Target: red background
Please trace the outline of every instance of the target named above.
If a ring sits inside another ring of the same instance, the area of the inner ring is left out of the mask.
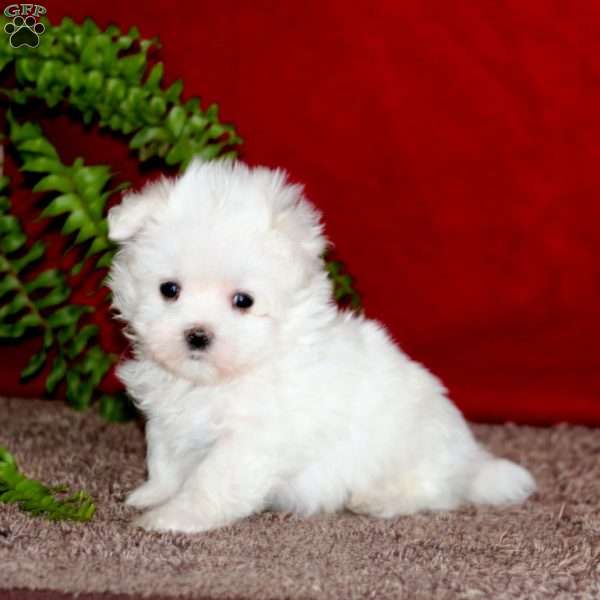
[[[234,123],[245,141],[241,154],[246,161],[287,168],[294,180],[305,182],[309,197],[324,211],[328,235],[357,281],[368,315],[384,322],[404,348],[443,378],[457,404],[473,419],[545,423],[566,420],[600,425],[599,333],[600,255],[600,4],[594,1],[412,2],[283,1],[109,2],[46,1],[50,21],[91,16],[103,27],[113,22],[125,29],[137,24],[144,37],[159,36],[164,47],[154,56],[164,62],[167,82],[183,78],[186,96],[202,96],[203,106],[218,102],[222,120]],[[110,162],[123,178],[142,181],[124,143],[60,117],[44,122],[46,133],[68,160],[84,153],[87,162]],[[31,348],[0,348],[0,392],[23,395],[41,394],[41,381],[21,387],[17,375]],[[33,221],[31,196],[22,190],[14,196],[32,234],[44,225]],[[116,331],[105,325],[105,343]]]

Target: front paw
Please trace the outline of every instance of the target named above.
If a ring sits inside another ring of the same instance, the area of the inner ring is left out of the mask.
[[[153,507],[163,503],[169,499],[173,492],[170,488],[166,488],[152,481],[147,481],[128,495],[125,501],[125,504],[134,508],[140,509]]]
[[[148,511],[133,521],[133,525],[149,531],[166,531],[190,533],[202,532],[219,527],[222,523],[212,523],[200,515],[200,514],[177,502],[169,502],[166,504]]]

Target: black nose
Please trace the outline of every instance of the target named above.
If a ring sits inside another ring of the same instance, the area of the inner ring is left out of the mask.
[[[186,342],[190,349],[195,350],[205,350],[211,344],[213,337],[211,333],[201,328],[195,328],[184,331],[184,334]]]

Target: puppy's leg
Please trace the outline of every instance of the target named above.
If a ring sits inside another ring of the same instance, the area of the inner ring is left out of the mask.
[[[438,511],[443,510],[451,510],[466,502],[497,505],[518,503],[524,501],[536,488],[535,481],[526,469],[507,460],[496,458],[479,449],[472,459],[472,464],[461,465],[453,474],[449,469],[444,473],[431,466],[404,472],[394,477],[377,482],[369,488],[352,493],[346,508],[351,511],[385,518],[411,514],[424,510]]]
[[[381,518],[389,518],[402,515],[410,515],[425,510],[441,511],[455,509],[460,503],[460,495],[453,489],[445,483],[420,478],[419,473],[408,473],[396,479],[378,482],[369,489],[353,492],[345,508],[359,514],[366,514]]]
[[[176,493],[183,483],[182,465],[176,463],[170,455],[168,448],[157,426],[150,420],[146,425],[148,480],[129,494],[126,500],[127,505],[137,508],[146,508],[158,505],[166,501]]]
[[[192,532],[200,532],[224,526],[263,509],[265,504],[265,500],[276,479],[273,458],[259,455],[247,445],[230,442],[215,446],[197,468],[193,470],[179,492],[166,503],[147,512],[138,519],[135,524],[149,530]]]

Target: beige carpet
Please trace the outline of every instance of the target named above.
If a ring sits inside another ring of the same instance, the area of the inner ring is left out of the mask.
[[[494,450],[524,463],[538,479],[540,492],[524,506],[500,509],[469,507],[456,512],[383,521],[347,514],[302,520],[288,514],[262,514],[227,529],[193,536],[151,533],[127,527],[134,512],[121,504],[124,494],[144,478],[143,435],[139,425],[109,425],[92,414],[79,414],[55,402],[0,399],[0,443],[13,452],[25,474],[52,483],[63,483],[88,490],[96,500],[98,514],[90,524],[51,523],[22,514],[14,506],[0,505],[0,591],[0,598],[26,598],[25,589],[165,596],[182,595],[195,598],[332,598],[348,600],[355,598],[463,598],[476,599],[529,598],[600,598],[600,430],[562,426],[546,429],[506,426],[477,426],[477,435]],[[52,598],[45,592],[32,597]]]

